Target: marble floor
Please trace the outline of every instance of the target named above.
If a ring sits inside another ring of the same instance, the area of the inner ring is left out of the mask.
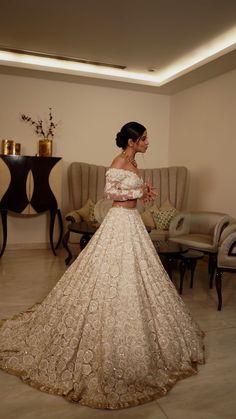
[[[195,275],[194,288],[190,290],[187,277],[184,284],[183,298],[198,323],[206,333],[206,365],[199,367],[199,374],[181,381],[164,397],[155,401],[138,407],[115,411],[97,410],[84,407],[66,401],[60,397],[42,393],[24,384],[16,377],[0,371],[0,417],[6,419],[102,419],[222,419],[236,419],[236,358],[235,354],[236,342],[236,274],[225,274],[223,282],[223,308],[221,313],[216,310],[217,300],[215,290],[208,289],[206,260],[202,260],[198,265]],[[6,318],[26,309],[46,296],[65,270],[64,258],[66,254],[61,249],[57,257],[53,256],[50,250],[7,250],[0,261],[0,318]],[[173,279],[177,284],[178,276]]]

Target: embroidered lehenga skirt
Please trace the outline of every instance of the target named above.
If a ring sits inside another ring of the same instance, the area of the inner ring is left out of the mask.
[[[139,214],[137,209],[111,208],[100,227],[87,246],[65,273],[44,301],[26,312],[4,322],[0,330],[0,366],[3,370],[19,376],[27,383],[43,391],[63,396],[69,400],[95,408],[117,409],[138,405],[163,396],[178,380],[196,373],[198,363],[204,363],[203,335],[174,287],[162,265]]]

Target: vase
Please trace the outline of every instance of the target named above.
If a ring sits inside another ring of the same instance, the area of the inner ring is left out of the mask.
[[[39,146],[38,155],[41,157],[50,157],[52,156],[52,152],[53,144],[51,139],[43,139],[39,140]]]
[[[15,144],[13,140],[4,140],[6,139],[2,140],[2,154],[7,155],[11,155],[15,153],[13,153],[14,149],[14,144]]]

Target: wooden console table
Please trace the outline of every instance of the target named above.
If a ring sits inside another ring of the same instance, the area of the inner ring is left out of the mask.
[[[4,155],[0,155],[0,210],[2,223],[3,237],[3,242],[0,251],[0,258],[3,254],[7,243],[7,219],[8,211],[26,215],[38,214],[46,211],[50,211],[50,220],[49,229],[50,243],[52,251],[56,255],[55,249],[57,249],[61,242],[63,231],[63,226],[61,212],[58,206],[61,192],[61,177],[58,171],[60,170],[59,164],[61,157],[47,157]],[[53,241],[53,235],[56,215],[58,217],[59,227],[59,237],[55,248]]]

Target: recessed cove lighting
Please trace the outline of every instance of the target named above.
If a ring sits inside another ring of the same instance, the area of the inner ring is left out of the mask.
[[[216,38],[210,42],[203,45],[190,53],[191,54],[186,55],[159,73],[160,85],[163,85],[170,81],[175,79],[180,76],[187,73],[192,70],[199,67],[204,64],[209,62],[229,52],[234,50],[236,47],[236,25],[234,27]]]
[[[131,83],[157,86],[161,86],[189,72],[194,69],[219,57],[235,49],[236,47],[236,25],[232,29],[212,40],[208,43],[203,45],[189,54],[174,62],[162,71],[160,71],[154,67],[147,68],[146,72],[130,71],[125,66],[102,63],[96,61],[80,59],[74,59],[67,57],[60,57],[28,51],[4,49],[0,47],[0,65],[28,68],[61,73],[68,74],[113,80],[125,81]]]
[[[53,71],[68,74],[74,74],[107,79],[120,80],[132,82],[137,82],[145,84],[152,84],[156,85],[158,81],[156,78],[148,74],[128,71],[126,69],[114,68],[108,67],[104,65],[99,66],[78,61],[73,61],[66,59],[61,59],[30,54],[0,50],[0,63],[13,66],[26,68],[39,69],[47,71]]]
[[[0,50],[3,51],[10,52],[23,55],[29,55],[38,57],[43,58],[51,58],[59,60],[72,62],[76,62],[84,64],[91,64],[91,65],[107,67],[119,69],[125,69],[126,67],[127,66],[108,63],[99,62],[86,59],[80,59],[72,57],[68,57],[56,55],[42,53],[28,50],[17,49],[9,48],[1,48],[1,46],[0,45]]]

